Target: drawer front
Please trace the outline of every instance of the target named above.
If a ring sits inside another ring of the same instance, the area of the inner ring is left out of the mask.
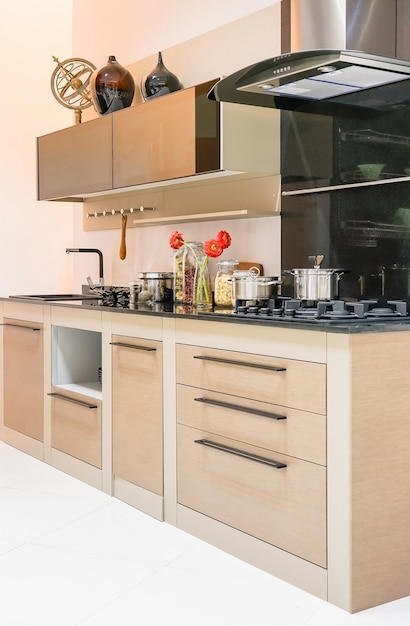
[[[177,469],[178,473],[178,502],[184,505],[320,566],[326,567],[326,469],[318,465],[262,449],[237,443],[225,438],[182,425],[178,425]],[[282,463],[287,466],[279,468],[266,464],[270,461]],[[227,447],[229,451],[208,446],[213,445]]]
[[[59,390],[54,390],[55,394],[51,400],[51,443],[52,447],[101,469],[102,465],[101,414],[101,403],[94,399],[67,393],[60,394]]]
[[[178,422],[205,431],[272,450],[323,465],[326,465],[326,416],[285,407],[217,393],[182,385],[177,385],[177,410]]]
[[[326,366],[323,364],[221,350],[178,344],[177,349],[177,382],[210,390],[322,414],[326,414]]]

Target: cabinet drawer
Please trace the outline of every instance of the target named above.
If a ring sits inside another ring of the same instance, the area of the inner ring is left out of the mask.
[[[229,439],[182,425],[178,425],[177,469],[178,473],[178,502],[183,505],[249,534],[320,566],[326,567],[326,469],[318,465],[255,447],[236,443]],[[267,464],[270,460],[282,463],[287,467],[277,468]],[[230,451],[209,447],[206,442],[227,447]]]
[[[326,414],[326,366],[323,364],[272,357],[179,344],[177,348],[177,381],[180,383],[229,394],[322,414]]]
[[[51,443],[52,447],[92,465],[101,469],[101,449],[102,445],[101,438],[101,402],[87,397],[65,392],[61,393],[54,389],[51,401]]]
[[[182,385],[177,385],[177,418],[180,423],[236,440],[265,448],[323,465],[326,465],[326,416],[285,407],[226,395]]]

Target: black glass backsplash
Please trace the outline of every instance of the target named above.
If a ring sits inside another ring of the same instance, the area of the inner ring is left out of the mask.
[[[383,296],[394,298],[406,298],[410,296],[410,181],[406,180],[410,173],[410,109],[404,108],[367,120],[350,120],[307,114],[285,112],[281,113],[282,125],[281,166],[282,172],[282,269],[311,267],[308,256],[320,254],[326,255],[321,267],[347,270],[340,280],[340,297],[345,298],[373,298]],[[377,164],[384,165],[379,172],[362,172],[357,165]],[[293,280],[287,277],[284,291],[291,290]],[[291,191],[297,195],[285,195]]]

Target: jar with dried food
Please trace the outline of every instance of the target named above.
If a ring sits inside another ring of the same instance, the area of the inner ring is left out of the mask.
[[[215,279],[214,296],[215,306],[233,307],[232,290],[232,279],[233,273],[240,263],[236,260],[221,260],[217,262],[217,271]]]

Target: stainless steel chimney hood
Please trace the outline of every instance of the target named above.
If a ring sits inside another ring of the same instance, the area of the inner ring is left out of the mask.
[[[408,61],[351,50],[332,50],[318,49],[288,53],[256,63],[220,80],[207,95],[210,99],[272,108],[321,114],[357,117],[367,117],[410,105],[410,62]]]

